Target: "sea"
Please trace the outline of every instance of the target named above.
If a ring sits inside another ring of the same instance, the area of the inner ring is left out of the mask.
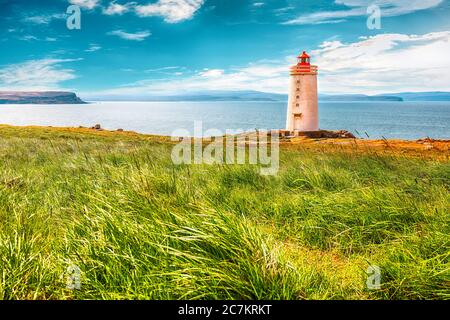
[[[91,127],[98,123],[103,128],[110,130],[122,129],[147,134],[186,136],[208,136],[242,131],[284,128],[286,119],[286,102],[280,102],[122,102],[108,102],[104,101],[78,105],[0,105],[0,124],[23,126],[32,125],[62,127]],[[319,125],[321,129],[334,130],[348,130],[360,138],[382,139],[406,139],[411,140],[429,137],[435,139],[450,139],[450,102],[407,102],[319,102]]]

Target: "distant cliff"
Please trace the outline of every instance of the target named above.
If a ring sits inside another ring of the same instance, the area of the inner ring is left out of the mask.
[[[55,91],[43,92],[30,92],[0,91],[0,104],[84,104],[85,102],[80,99],[75,93],[69,92],[59,92]]]

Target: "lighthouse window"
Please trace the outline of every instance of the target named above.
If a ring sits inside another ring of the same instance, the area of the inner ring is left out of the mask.
[[[297,88],[296,91],[300,91],[300,88]]]
[[[300,80],[297,80],[297,84],[300,84]]]
[[[298,99],[301,97],[298,95],[295,97]]]
[[[298,102],[296,105],[298,108],[300,106]]]

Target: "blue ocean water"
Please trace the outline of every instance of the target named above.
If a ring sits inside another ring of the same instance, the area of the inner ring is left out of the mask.
[[[98,123],[104,128],[113,130],[120,128],[142,133],[172,135],[176,129],[185,129],[194,136],[194,121],[202,121],[203,134],[206,129],[231,130],[276,129],[285,127],[286,103],[280,102],[98,102],[84,105],[0,105],[0,123],[14,125],[71,126],[92,126]],[[320,128],[334,130],[345,129],[363,137],[367,134],[372,138],[387,138],[416,139],[425,137],[450,139],[450,102],[320,102],[319,106]]]

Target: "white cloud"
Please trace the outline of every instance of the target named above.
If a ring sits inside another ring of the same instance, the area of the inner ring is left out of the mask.
[[[67,15],[58,13],[59,14],[45,14],[41,15],[27,16],[22,19],[22,21],[26,23],[41,24],[48,24],[52,21],[54,20],[65,19]]]
[[[80,6],[82,8],[90,10],[93,9],[99,4],[100,0],[69,0],[69,3],[72,4]]]
[[[214,78],[219,77],[224,75],[224,70],[220,69],[207,69],[203,71],[198,74],[202,77],[209,78]]]
[[[18,37],[19,40],[24,41],[30,42],[35,41],[41,41],[54,42],[58,40],[57,38],[53,37],[38,38],[38,37],[31,35],[26,35]]]
[[[116,30],[108,33],[106,34],[110,35],[117,36],[121,38],[126,40],[137,41],[142,41],[144,40],[151,35],[151,32],[147,30],[134,33],[129,33],[122,30]]]
[[[205,1],[206,0],[154,0],[150,3],[146,4],[140,4],[137,2],[132,2],[118,3],[117,0],[112,0],[107,6],[102,8],[102,13],[106,15],[121,15],[128,12],[133,11],[140,17],[158,16],[163,17],[165,22],[172,23],[177,23],[186,20],[191,19],[197,11],[201,8]],[[77,4],[84,8],[92,9],[101,3],[99,0],[69,0],[70,3]],[[258,6],[264,3],[256,3],[255,6]]]
[[[111,1],[113,2],[110,2],[109,6],[103,9],[103,13],[107,15],[121,15],[125,13],[130,11],[133,6],[135,6],[135,3],[133,2],[128,3],[124,4],[120,4],[115,1]]]
[[[140,16],[144,17],[151,16],[162,16],[166,22],[175,23],[192,18],[196,11],[199,10],[204,3],[204,0],[158,0],[158,2],[145,5],[139,5],[135,7],[136,13]]]
[[[20,37],[19,36],[19,40],[26,41],[37,41],[40,39],[35,36],[29,35],[25,35]]]
[[[294,19],[289,20],[284,24],[309,24],[332,23],[336,23],[345,21],[345,18],[367,15],[367,8],[372,5],[378,5],[381,9],[381,13],[382,17],[398,16],[435,7],[444,1],[442,0],[335,0],[335,4],[346,6],[348,9],[340,10],[315,12],[301,15]]]
[[[90,47],[89,48],[84,51],[86,52],[94,52],[100,50],[102,47],[96,44],[90,44]]]
[[[339,41],[324,42],[319,49],[311,52],[313,59],[319,67],[320,80],[319,85],[322,91],[327,92],[372,93],[380,93],[396,91],[450,91],[450,61],[447,55],[450,50],[450,30],[419,35],[391,34],[381,34],[367,38],[363,38],[356,42],[347,44]]]
[[[382,34],[375,36],[361,39],[352,43],[343,43],[339,41],[326,41],[318,49],[311,52],[312,63],[319,65],[319,91],[326,93],[352,93],[373,94],[406,91],[450,91],[450,61],[447,56],[450,51],[450,30],[419,35],[393,34]],[[287,93],[289,82],[289,67],[295,63],[295,56],[290,56],[278,61],[261,61],[230,70],[214,69],[203,70],[194,74],[186,74],[177,78],[173,78],[157,80],[148,79],[129,84],[123,87],[107,91],[115,94],[135,94],[144,93],[165,94],[207,90],[252,90],[281,93]]]
[[[144,70],[145,73],[158,75],[159,76],[164,75],[175,76],[179,76],[183,75],[183,74],[186,69],[185,67],[175,66],[166,66],[168,67],[163,67],[150,69]]]
[[[78,61],[80,59],[43,59],[39,60],[32,60],[17,64],[8,65],[0,69],[0,89],[9,91],[20,90],[53,90],[58,89],[59,83],[76,78],[74,70],[61,68],[61,64],[74,61]]]

